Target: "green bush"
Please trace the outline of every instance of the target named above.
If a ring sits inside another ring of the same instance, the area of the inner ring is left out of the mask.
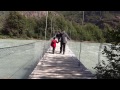
[[[106,46],[104,49],[103,54],[105,54],[108,60],[108,63],[107,64],[103,61],[95,67],[96,73],[97,78],[100,79],[120,79],[120,55],[119,54],[120,50],[120,46],[114,45],[114,44],[110,46],[107,48]]]
[[[111,36],[109,36],[110,38],[109,37],[110,41],[114,42],[109,46],[105,46],[104,51],[103,49],[103,54],[105,54],[108,60],[108,63],[106,63],[103,61],[95,67],[96,73],[97,78],[100,79],[120,79],[120,53],[119,55],[120,51],[120,38],[119,40],[120,36],[120,28],[119,26],[117,30],[112,30],[111,32]]]
[[[24,16],[19,13],[21,12],[14,11],[10,11],[10,12],[7,18],[6,19],[6,23],[5,21],[4,26],[2,30],[1,29],[1,34],[10,36],[11,38],[13,37],[22,38],[20,37],[25,38],[23,37],[28,38],[26,37],[31,38],[44,39],[45,37],[46,18],[46,17],[39,18],[27,17]],[[72,39],[77,40],[84,40],[100,42],[104,41],[104,38],[103,33],[101,29],[95,25],[93,24],[86,23],[82,27],[80,23],[75,23],[77,22],[77,18],[76,21],[70,21],[65,19],[64,16],[61,15],[53,17],[52,27],[52,31],[51,28],[51,19],[52,15],[49,15],[48,19],[46,35],[47,39],[50,39],[53,35],[54,37],[55,32],[59,30],[65,30],[69,35]],[[73,16],[73,12],[72,12],[71,13]],[[79,15],[75,16],[78,17],[79,17]],[[78,13],[76,12],[74,12],[74,13]],[[81,22],[81,19],[80,20]]]
[[[4,27],[2,31],[2,32],[4,35],[17,36],[21,35],[23,31],[25,28],[25,20],[24,16],[20,15],[18,12],[12,11],[11,11],[7,19],[6,20],[5,25],[4,23]]]

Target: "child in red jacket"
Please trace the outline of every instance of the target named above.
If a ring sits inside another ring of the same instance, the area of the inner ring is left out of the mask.
[[[54,54],[56,46],[56,43],[58,43],[56,39],[55,41],[55,36],[51,42],[51,46],[53,47],[52,53],[53,51],[53,55]]]

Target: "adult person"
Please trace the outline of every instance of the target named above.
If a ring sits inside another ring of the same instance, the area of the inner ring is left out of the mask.
[[[67,42],[67,39],[71,40],[70,39],[70,38],[66,32],[64,31],[62,31],[60,35],[60,40],[61,38],[60,43],[60,52],[61,54],[63,50],[63,54],[65,54],[65,50]]]
[[[59,30],[56,35],[57,40],[58,38],[58,44],[60,41],[61,34]]]

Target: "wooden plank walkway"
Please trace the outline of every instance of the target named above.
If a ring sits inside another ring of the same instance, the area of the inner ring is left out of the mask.
[[[83,66],[85,65],[82,65],[80,61],[76,58],[72,51],[70,50],[68,46],[66,46],[66,52],[63,56],[63,54],[59,54],[60,47],[60,43],[58,43],[56,49],[55,54],[52,54],[52,51],[51,46],[45,54],[43,58],[41,59],[36,67],[31,74],[30,74],[28,79],[95,79],[94,75]]]

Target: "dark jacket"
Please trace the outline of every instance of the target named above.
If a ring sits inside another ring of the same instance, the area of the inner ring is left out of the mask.
[[[61,33],[57,33],[56,36],[56,38],[60,39],[59,38],[61,37]]]

